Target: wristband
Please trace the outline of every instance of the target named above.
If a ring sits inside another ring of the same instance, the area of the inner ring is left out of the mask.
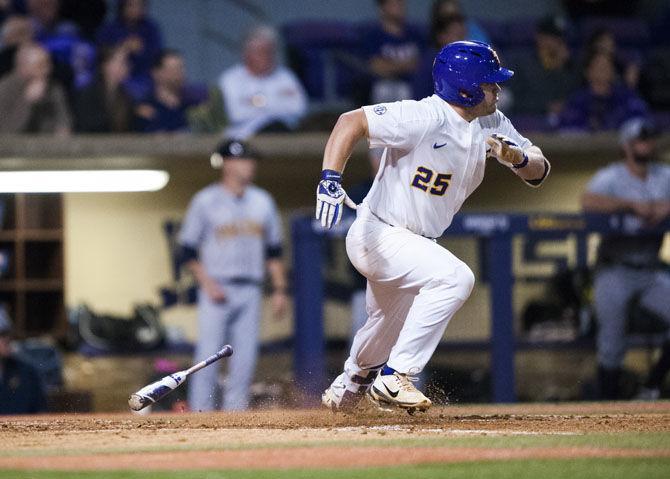
[[[529,159],[527,155],[524,152],[523,155],[524,158],[522,162],[516,164],[512,164],[512,167],[515,169],[520,169],[524,167],[529,163]]]
[[[327,169],[323,169],[325,170],[322,170],[321,179],[324,180],[328,180],[332,181],[341,182],[342,178],[342,174],[341,173],[334,170]]]

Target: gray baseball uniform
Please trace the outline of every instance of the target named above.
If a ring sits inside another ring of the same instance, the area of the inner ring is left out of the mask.
[[[219,182],[199,191],[191,202],[179,235],[179,244],[198,251],[199,260],[208,275],[220,284],[227,296],[224,302],[213,302],[203,290],[199,290],[198,309],[199,335],[195,353],[195,361],[200,361],[215,352],[228,342],[233,346],[235,353],[228,362],[228,373],[223,389],[223,409],[235,410],[247,408],[249,403],[249,388],[253,379],[257,357],[259,324],[261,315],[262,284],[265,276],[265,260],[280,255],[282,242],[280,221],[276,206],[269,193],[255,186],[248,186],[241,197],[233,195]],[[207,411],[215,409],[218,368],[213,364],[194,375],[189,384],[189,399],[193,410]]]
[[[640,294],[640,301],[643,306],[656,314],[670,324],[670,275],[658,268],[659,262],[658,254],[663,239],[661,234],[638,237],[614,236],[602,238],[599,254],[599,265],[594,282],[594,298],[596,314],[599,322],[597,345],[599,364],[611,370],[620,367],[625,354],[626,317],[630,301],[636,294]],[[650,164],[647,176],[644,180],[632,175],[624,163],[615,163],[598,171],[586,189],[591,193],[637,201],[670,200],[670,165]]]

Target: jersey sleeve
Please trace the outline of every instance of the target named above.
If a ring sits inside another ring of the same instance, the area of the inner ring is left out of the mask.
[[[205,235],[207,220],[205,213],[205,206],[203,203],[202,196],[198,195],[191,201],[181,227],[178,239],[180,245],[197,249],[200,245]]]
[[[485,138],[493,134],[499,134],[507,137],[519,145],[522,149],[526,149],[532,146],[532,142],[517,131],[510,120],[500,111],[496,111],[494,114],[483,117],[479,120],[484,131]]]
[[[426,130],[426,117],[422,118],[418,109],[417,102],[409,100],[389,103],[383,103],[362,107],[368,121],[368,136],[370,148],[386,147],[409,150],[419,143]]]

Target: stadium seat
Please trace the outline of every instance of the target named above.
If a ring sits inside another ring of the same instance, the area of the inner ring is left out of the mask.
[[[297,74],[304,86],[311,100],[326,103],[336,103],[350,96],[352,85],[352,79],[355,73],[356,65],[360,61],[355,54],[357,46],[358,32],[357,28],[348,22],[325,20],[302,20],[283,25],[282,32],[286,47],[288,63],[291,69]]]

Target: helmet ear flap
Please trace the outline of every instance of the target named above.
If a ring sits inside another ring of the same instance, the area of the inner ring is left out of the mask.
[[[485,95],[482,88],[478,85],[469,90],[463,89],[459,89],[459,94],[463,99],[467,106],[474,106],[480,103],[484,99]]]

